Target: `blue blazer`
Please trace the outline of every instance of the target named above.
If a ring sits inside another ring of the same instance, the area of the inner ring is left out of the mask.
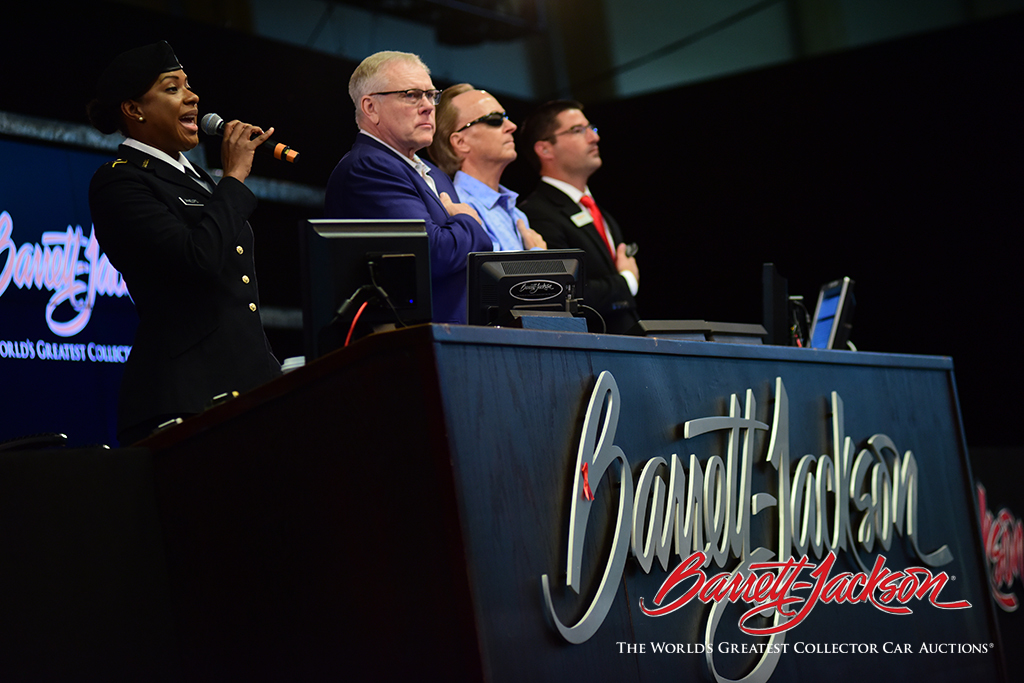
[[[491,239],[482,226],[471,216],[463,214],[449,215],[438,197],[410,164],[376,140],[360,133],[350,151],[342,158],[331,175],[326,191],[325,218],[411,218],[424,219],[430,248],[433,322],[466,324],[467,255],[472,252],[493,250]],[[426,161],[439,193],[446,191],[454,203],[460,201],[450,178],[435,166]]]

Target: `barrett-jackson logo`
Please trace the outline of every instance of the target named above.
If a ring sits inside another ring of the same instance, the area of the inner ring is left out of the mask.
[[[45,307],[45,320],[50,330],[60,337],[72,337],[81,332],[89,323],[97,296],[125,297],[129,292],[122,276],[110,263],[106,255],[102,254],[93,227],[87,237],[80,226],[68,226],[63,232],[47,231],[42,233],[41,244],[24,243],[19,246],[13,239],[14,222],[8,211],[0,211],[0,297],[12,283],[18,289],[44,289],[53,293]]]
[[[551,299],[560,296],[564,290],[563,286],[557,282],[546,280],[532,280],[517,284],[509,290],[510,295],[518,300],[529,301],[542,301]]]
[[[563,625],[554,608],[548,574],[540,577],[548,614],[561,637],[573,644],[585,643],[599,628],[610,610],[631,551],[643,572],[650,574],[655,558],[666,572],[672,552],[681,559],[650,603],[641,597],[640,610],[650,617],[664,616],[694,602],[711,605],[706,632],[705,662],[716,681],[726,680],[715,668],[713,642],[725,608],[732,602],[752,605],[739,619],[740,631],[770,638],[759,661],[742,681],[766,681],[777,666],[787,631],[801,624],[819,603],[868,604],[889,614],[910,614],[909,602],[927,600],[933,607],[946,610],[971,608],[970,602],[940,600],[951,576],[921,566],[892,571],[880,553],[869,569],[857,551],[890,550],[895,533],[904,537],[921,563],[935,569],[954,559],[947,546],[923,553],[918,544],[918,462],[911,451],[901,454],[890,437],[876,433],[858,453],[845,431],[843,402],[835,391],[831,396],[833,455],[803,455],[790,470],[789,401],[782,379],[778,377],[772,426],[757,420],[754,393],[748,388],[743,409],[736,394],[731,395],[728,416],[701,417],[684,423],[684,439],[719,431],[727,437],[727,455],[713,455],[703,463],[690,454],[688,471],[678,456],[652,458],[644,465],[634,487],[632,471],[624,452],[614,442],[621,402],[617,385],[610,372],[600,373],[584,419],[577,459],[569,526],[566,585],[579,595],[584,542],[596,488],[614,462],[619,464],[617,516],[614,535],[600,584],[578,623]],[[770,429],[766,460],[777,470],[777,493],[752,492],[755,434]],[[779,532],[777,549],[751,548],[751,516],[775,507]],[[838,551],[850,552],[862,572],[832,574]],[[703,570],[712,562],[723,568],[730,558],[741,561],[734,570],[710,575]],[[751,621],[755,615],[773,617],[760,628]],[[822,561],[811,562],[809,552]]]
[[[1019,601],[1013,590],[1014,582],[1024,578],[1024,528],[1020,519],[1016,518],[1011,510],[1004,507],[994,514],[988,510],[986,489],[980,483],[976,487],[985,553],[990,572],[992,594],[998,606],[1006,612],[1015,612],[1019,606]]]

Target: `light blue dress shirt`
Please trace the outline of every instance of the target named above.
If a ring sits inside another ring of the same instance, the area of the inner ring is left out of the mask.
[[[523,212],[516,208],[515,204],[518,194],[500,185],[497,192],[479,180],[461,171],[457,171],[454,177],[454,184],[461,202],[468,204],[476,210],[483,222],[483,226],[491,238],[494,251],[511,251],[524,250],[524,246],[516,225],[517,220],[522,220],[529,227],[528,220]]]

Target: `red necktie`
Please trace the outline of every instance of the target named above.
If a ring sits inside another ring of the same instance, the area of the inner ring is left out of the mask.
[[[613,261],[615,260],[615,251],[609,241],[601,213],[592,197],[587,195],[583,195],[580,200],[581,204],[588,209],[593,219],[594,226],[609,250]]]

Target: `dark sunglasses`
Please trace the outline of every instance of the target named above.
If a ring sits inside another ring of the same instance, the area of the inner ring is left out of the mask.
[[[489,126],[496,127],[501,126],[508,117],[507,112],[491,112],[491,113],[473,120],[454,132],[460,132],[478,123],[483,123]]]

